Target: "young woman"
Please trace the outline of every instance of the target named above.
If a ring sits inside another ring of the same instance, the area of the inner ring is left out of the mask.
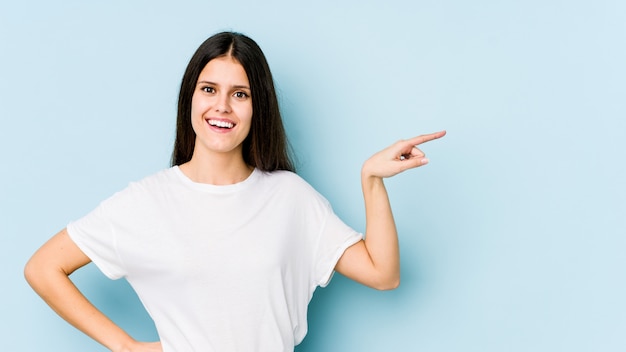
[[[327,201],[295,173],[288,153],[286,138],[270,71],[262,51],[252,39],[238,33],[222,32],[206,40],[192,57],[182,80],[178,105],[177,131],[171,167],[130,185],[103,202],[93,211],[56,234],[35,253],[25,267],[25,276],[32,287],[61,317],[112,351],[292,351],[307,333],[307,306],[316,287],[327,285],[334,271],[373,288],[384,290],[398,287],[400,277],[398,239],[383,178],[426,164],[428,160],[416,145],[444,136],[444,131],[400,141],[373,156],[364,163],[361,174],[366,213],[366,229],[364,237],[344,224],[333,212]],[[69,274],[92,261],[111,279],[124,278],[132,285],[154,321],[160,338],[159,342],[140,342],[135,340],[91,304],[70,281]]]

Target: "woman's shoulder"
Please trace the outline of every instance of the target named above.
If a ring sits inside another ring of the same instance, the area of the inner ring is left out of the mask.
[[[177,179],[177,166],[159,170],[138,180],[130,182],[130,185],[147,186],[161,186],[168,183],[175,182]]]
[[[126,211],[131,208],[152,202],[157,198],[162,197],[163,193],[168,189],[167,184],[171,184],[172,176],[172,168],[158,171],[142,178],[130,181],[127,185],[112,194],[101,202],[101,205],[108,209],[122,209]]]
[[[296,196],[300,196],[304,199],[310,199],[307,197],[313,197],[323,199],[325,199],[305,178],[291,171],[273,171],[271,172],[263,172],[264,177],[273,188],[278,189]]]
[[[262,172],[264,178],[271,182],[275,184],[287,186],[302,187],[311,187],[307,181],[299,175],[291,171],[281,170],[266,172]]]
[[[161,193],[176,181],[176,172],[175,167],[164,169],[162,169],[146,176],[142,178],[130,181],[125,188],[122,189],[115,194],[117,196],[121,196],[125,195],[131,197],[135,197],[141,194]]]

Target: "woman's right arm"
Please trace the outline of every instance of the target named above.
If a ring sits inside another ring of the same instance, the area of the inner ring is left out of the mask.
[[[89,263],[89,259],[70,238],[65,228],[37,250],[26,265],[24,270],[25,278],[31,286],[56,313],[75,327],[114,352],[128,352],[132,351],[151,352],[162,352],[160,342],[147,343],[137,342],[87,300],[85,296],[78,290],[69,277],[75,270]]]

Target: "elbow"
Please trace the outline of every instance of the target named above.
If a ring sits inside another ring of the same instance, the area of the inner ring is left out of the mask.
[[[400,283],[400,280],[397,280],[390,282],[385,285],[383,285],[378,288],[377,289],[381,291],[385,291],[394,290],[399,287]]]
[[[398,274],[397,276],[391,277],[384,280],[381,280],[374,285],[373,288],[380,291],[386,291],[393,290],[399,287],[400,283],[400,277]]]
[[[29,284],[29,285],[33,286],[37,279],[38,273],[40,271],[33,262],[32,257],[25,265],[23,270],[23,274],[25,279]]]
[[[39,287],[49,278],[53,276],[54,272],[50,270],[51,266],[39,260],[34,256],[25,264],[23,271],[24,278],[31,287],[36,290]]]

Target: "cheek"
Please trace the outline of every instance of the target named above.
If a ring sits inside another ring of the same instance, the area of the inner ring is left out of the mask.
[[[196,99],[195,96],[192,99],[190,115],[192,123],[192,125],[194,125],[200,121],[201,119],[202,121],[202,116],[206,110],[206,103],[201,99]]]
[[[253,113],[252,105],[250,104],[246,104],[244,107],[243,105],[239,113],[239,117],[243,120],[245,120],[249,122],[251,121]]]
[[[201,112],[201,103],[197,98],[196,100],[195,94],[192,98],[191,107],[191,113],[192,119],[193,121],[193,117],[197,115],[200,111]]]
[[[199,127],[198,125],[202,120],[203,122],[202,115],[202,111],[193,101],[192,103],[190,115],[191,124],[192,128],[196,134]]]

